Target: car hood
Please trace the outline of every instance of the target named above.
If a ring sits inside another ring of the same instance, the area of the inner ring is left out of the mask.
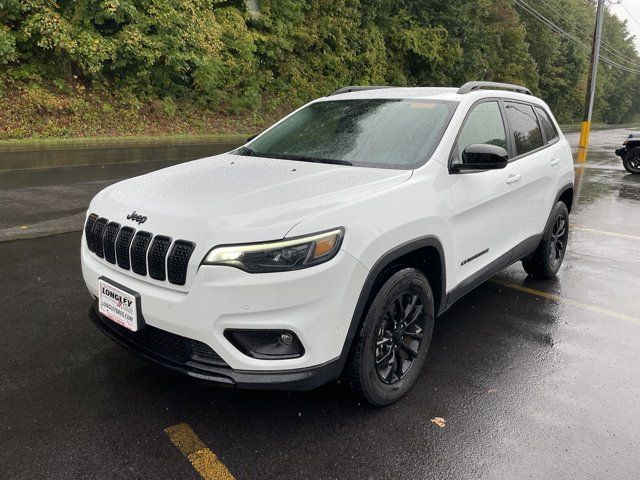
[[[366,168],[224,154],[174,166],[114,184],[98,194],[91,204],[90,211],[124,225],[151,232],[190,240],[207,247],[227,243],[252,242],[283,238],[294,225],[315,214],[341,208],[365,197],[377,194],[410,178],[412,171]],[[142,225],[125,217],[135,211],[137,215],[147,217]],[[327,229],[340,225],[340,219],[336,218],[335,225],[327,225]]]

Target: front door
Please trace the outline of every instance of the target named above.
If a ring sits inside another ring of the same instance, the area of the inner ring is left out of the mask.
[[[518,162],[510,162],[504,169],[458,173],[449,173],[448,179],[451,196],[450,210],[446,216],[453,237],[455,281],[450,285],[455,287],[492,264],[508,261],[514,246],[519,242],[518,221],[519,212],[515,205],[522,179],[522,173]],[[500,104],[494,100],[488,100],[473,106],[463,125],[454,148],[451,161],[462,163],[462,153],[467,146],[473,144],[490,144],[500,146],[508,150],[507,134]]]

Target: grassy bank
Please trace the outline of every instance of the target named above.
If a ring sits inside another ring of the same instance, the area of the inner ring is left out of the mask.
[[[213,105],[203,102],[153,98],[141,99],[125,92],[113,92],[106,90],[89,90],[80,85],[70,88],[60,89],[52,86],[45,88],[35,85],[15,85],[10,88],[0,89],[0,146],[1,150],[54,146],[81,146],[86,144],[111,143],[198,142],[234,142],[260,131],[290,110],[222,112]],[[562,125],[563,132],[580,131],[580,124]],[[614,127],[606,124],[593,124],[594,129]],[[638,127],[637,123],[619,127]]]
[[[64,90],[29,85],[0,90],[0,141],[5,146],[16,140],[24,142],[37,142],[46,140],[82,142],[88,139],[102,141],[131,138],[153,141],[161,138],[172,137],[178,141],[182,137],[196,138],[201,137],[221,137],[232,135],[257,133],[287,111],[259,112],[221,112],[211,104],[155,98],[143,99],[121,92],[98,91],[85,89],[80,85]]]

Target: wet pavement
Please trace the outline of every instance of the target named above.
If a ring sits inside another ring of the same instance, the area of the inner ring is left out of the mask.
[[[569,251],[558,277],[550,282],[529,280],[519,264],[513,265],[463,298],[437,322],[426,366],[414,389],[396,405],[375,410],[344,394],[338,382],[311,392],[259,392],[214,388],[168,373],[131,355],[99,333],[87,319],[89,299],[82,281],[78,256],[80,232],[58,234],[45,228],[42,238],[0,242],[0,422],[0,465],[3,479],[148,478],[202,478],[163,430],[175,424],[186,423],[237,479],[440,479],[631,479],[640,478],[640,215],[640,176],[628,175],[612,152],[626,138],[627,130],[593,131],[588,162],[582,174],[582,188],[573,212]],[[167,158],[157,162],[98,167],[72,167],[0,173],[0,228],[40,224],[82,212],[93,191],[119,178],[140,174],[185,159]],[[444,429],[431,422],[435,416],[444,418]],[[76,194],[67,205],[65,189]],[[33,199],[29,207],[19,210],[27,198]]]
[[[87,204],[95,194],[114,182],[186,161],[226,152],[238,146],[237,142],[213,142],[199,141],[193,143],[141,144],[107,145],[63,147],[52,147],[44,149],[29,148],[0,152],[0,241],[34,237],[56,233],[64,233],[81,229]]]

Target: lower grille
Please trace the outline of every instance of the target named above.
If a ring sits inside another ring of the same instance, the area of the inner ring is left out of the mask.
[[[133,344],[139,349],[177,364],[194,364],[193,366],[200,364],[210,366],[229,367],[219,355],[207,345],[202,342],[184,337],[147,325],[137,332],[133,332],[105,318],[98,314],[99,321],[106,329],[110,330],[115,334]]]

